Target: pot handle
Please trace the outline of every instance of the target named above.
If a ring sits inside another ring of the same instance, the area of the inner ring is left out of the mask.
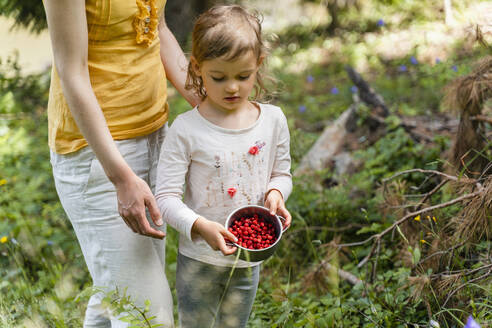
[[[286,221],[287,220],[283,217],[279,215],[275,215],[283,222],[281,223],[285,223]],[[282,229],[282,232],[284,232],[289,229],[290,226],[287,227]]]

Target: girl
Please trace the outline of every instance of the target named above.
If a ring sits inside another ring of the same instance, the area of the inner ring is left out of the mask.
[[[276,213],[286,218],[286,226],[290,225],[291,217],[284,204],[292,188],[290,169],[289,134],[286,118],[279,107],[248,101],[252,90],[256,88],[256,97],[264,89],[259,69],[265,57],[265,49],[261,36],[261,27],[259,19],[238,5],[214,7],[200,16],[195,25],[192,36],[192,54],[188,71],[187,88],[195,90],[203,99],[200,105],[176,118],[165,139],[157,170],[156,198],[164,219],[181,233],[178,258],[176,283],[179,315],[181,327],[245,327],[256,293],[259,274],[259,262],[235,261],[233,254],[238,248],[226,245],[226,239],[236,241],[235,236],[224,228],[224,224],[228,214],[238,207],[250,204],[264,205]],[[228,277],[234,264],[233,276]]]

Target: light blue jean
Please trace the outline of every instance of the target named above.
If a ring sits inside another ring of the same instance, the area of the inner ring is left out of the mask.
[[[51,152],[51,160],[56,188],[61,202],[73,226],[95,287],[110,290],[116,287],[122,292],[125,288],[136,305],[144,309],[144,301],[148,299],[151,303],[149,316],[156,315],[155,323],[165,324],[163,327],[174,327],[172,297],[164,269],[165,253],[165,241],[136,234],[126,225],[118,213],[116,193],[114,186],[108,179],[102,167],[89,146],[76,152],[64,155]],[[119,151],[136,174],[144,180],[154,189],[157,162],[167,126],[146,136],[131,139],[115,141]],[[105,294],[99,293],[90,297],[85,316],[84,327],[112,328],[129,327],[119,319],[100,303]]]
[[[176,278],[176,287],[178,299],[178,307],[180,326],[182,328],[240,328],[246,326],[255,298],[259,281],[260,265],[247,268],[235,268],[232,277],[230,277],[231,267],[222,267],[209,264],[178,254]],[[225,293],[221,304],[221,297]]]

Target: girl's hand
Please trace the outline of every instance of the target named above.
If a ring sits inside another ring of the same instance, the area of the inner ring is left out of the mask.
[[[227,245],[225,239],[237,242],[237,238],[222,225],[216,222],[208,220],[200,216],[195,222],[192,227],[192,239],[198,235],[202,237],[210,246],[214,250],[219,250],[225,255],[230,255],[237,251],[237,247]]]
[[[269,208],[272,215],[278,214],[286,219],[283,224],[284,228],[288,228],[291,223],[291,215],[285,207],[285,205],[282,194],[277,189],[272,189],[267,193],[265,201],[265,207]]]
[[[162,239],[165,237],[165,233],[154,228],[150,225],[145,212],[146,206],[148,209],[153,222],[160,227],[163,223],[159,210],[154,197],[147,183],[143,180],[134,174],[124,182],[115,184],[118,202],[118,210],[125,223],[136,233],[137,233],[155,238]]]

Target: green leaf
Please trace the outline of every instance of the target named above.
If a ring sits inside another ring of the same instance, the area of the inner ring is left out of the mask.
[[[420,260],[421,256],[421,252],[419,247],[417,247],[413,249],[413,251],[412,256],[413,254],[412,261],[415,266]]]
[[[357,235],[370,232],[380,232],[382,227],[382,224],[378,223],[372,223],[371,226],[367,226],[360,229],[356,232]]]

